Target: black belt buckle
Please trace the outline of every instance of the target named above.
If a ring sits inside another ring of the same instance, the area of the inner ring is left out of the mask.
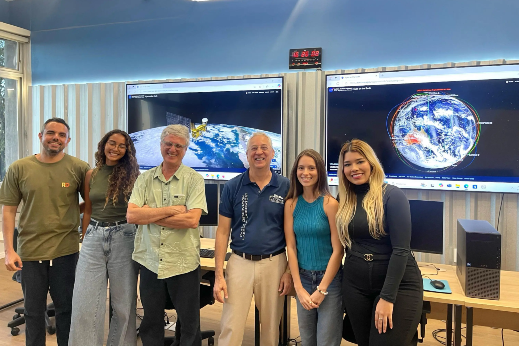
[[[262,256],[263,255],[254,255],[243,253],[242,252],[242,257],[245,259],[253,261],[259,261],[263,259]]]
[[[369,262],[373,261],[374,257],[373,259],[373,254],[364,254],[363,257],[365,261]]]
[[[263,259],[263,256],[261,255],[255,255],[247,254],[242,252],[236,251],[233,250],[234,253],[239,256],[245,259],[253,261],[259,261]]]

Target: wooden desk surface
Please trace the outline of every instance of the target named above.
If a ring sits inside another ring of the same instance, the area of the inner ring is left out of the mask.
[[[201,269],[204,270],[214,271],[215,269],[215,259],[213,258],[202,258],[200,259],[201,263]],[[215,239],[205,238],[201,238],[201,248],[204,249],[214,249],[215,247]],[[224,270],[226,266],[226,262],[224,262]]]
[[[466,297],[462,289],[456,274],[456,266],[437,264],[433,265],[446,271],[441,271],[436,275],[429,276],[433,279],[447,280],[452,290],[453,294],[447,294],[428,292],[424,291],[424,299],[434,302],[453,304],[461,304],[470,307],[489,310],[512,312],[519,313],[519,272],[505,271],[501,271],[500,300],[492,300]],[[420,269],[423,275],[433,274],[437,271],[433,267],[426,263],[419,263]]]
[[[437,271],[431,264],[420,262],[418,264],[423,276],[427,276],[433,280],[447,280],[452,291],[451,294],[431,292],[424,290],[424,300],[432,302],[447,304],[452,304],[463,305],[466,299],[458,279],[455,271],[456,267],[454,266],[439,264],[432,264],[441,270],[435,275]]]

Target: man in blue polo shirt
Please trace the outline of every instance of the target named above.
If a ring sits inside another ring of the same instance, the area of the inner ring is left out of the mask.
[[[292,279],[288,269],[285,251],[286,246],[283,227],[284,219],[284,197],[288,194],[289,184],[288,179],[273,172],[269,167],[274,154],[271,140],[265,133],[257,132],[252,135],[247,144],[247,159],[249,163],[249,170],[225,184],[221,199],[215,251],[216,278],[214,288],[214,298],[224,304],[221,321],[221,332],[218,342],[220,346],[241,346],[245,328],[245,324],[253,294],[260,314],[261,332],[261,346],[277,346],[279,338],[279,325],[282,314],[284,295],[288,294],[292,286]],[[227,264],[225,278],[223,272],[223,266],[230,232],[232,254]]]

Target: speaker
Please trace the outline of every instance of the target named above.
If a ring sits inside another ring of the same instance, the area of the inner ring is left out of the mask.
[[[466,296],[476,298],[499,300],[500,294],[501,247],[501,234],[494,229],[487,221],[481,220],[476,220],[458,219],[457,224],[457,275]]]

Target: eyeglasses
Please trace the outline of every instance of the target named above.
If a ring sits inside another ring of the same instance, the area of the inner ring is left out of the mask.
[[[268,146],[264,145],[262,146],[252,146],[248,149],[253,152],[257,152],[260,148],[263,151],[268,151],[270,148]]]
[[[174,147],[178,150],[182,149],[187,147],[187,145],[183,145],[176,143],[162,141],[162,143],[165,147],[169,149],[173,147]]]
[[[111,140],[107,141],[107,143],[111,148],[115,148],[117,147],[121,150],[126,150],[127,148],[128,147],[124,144],[116,145],[118,144],[114,141]]]

